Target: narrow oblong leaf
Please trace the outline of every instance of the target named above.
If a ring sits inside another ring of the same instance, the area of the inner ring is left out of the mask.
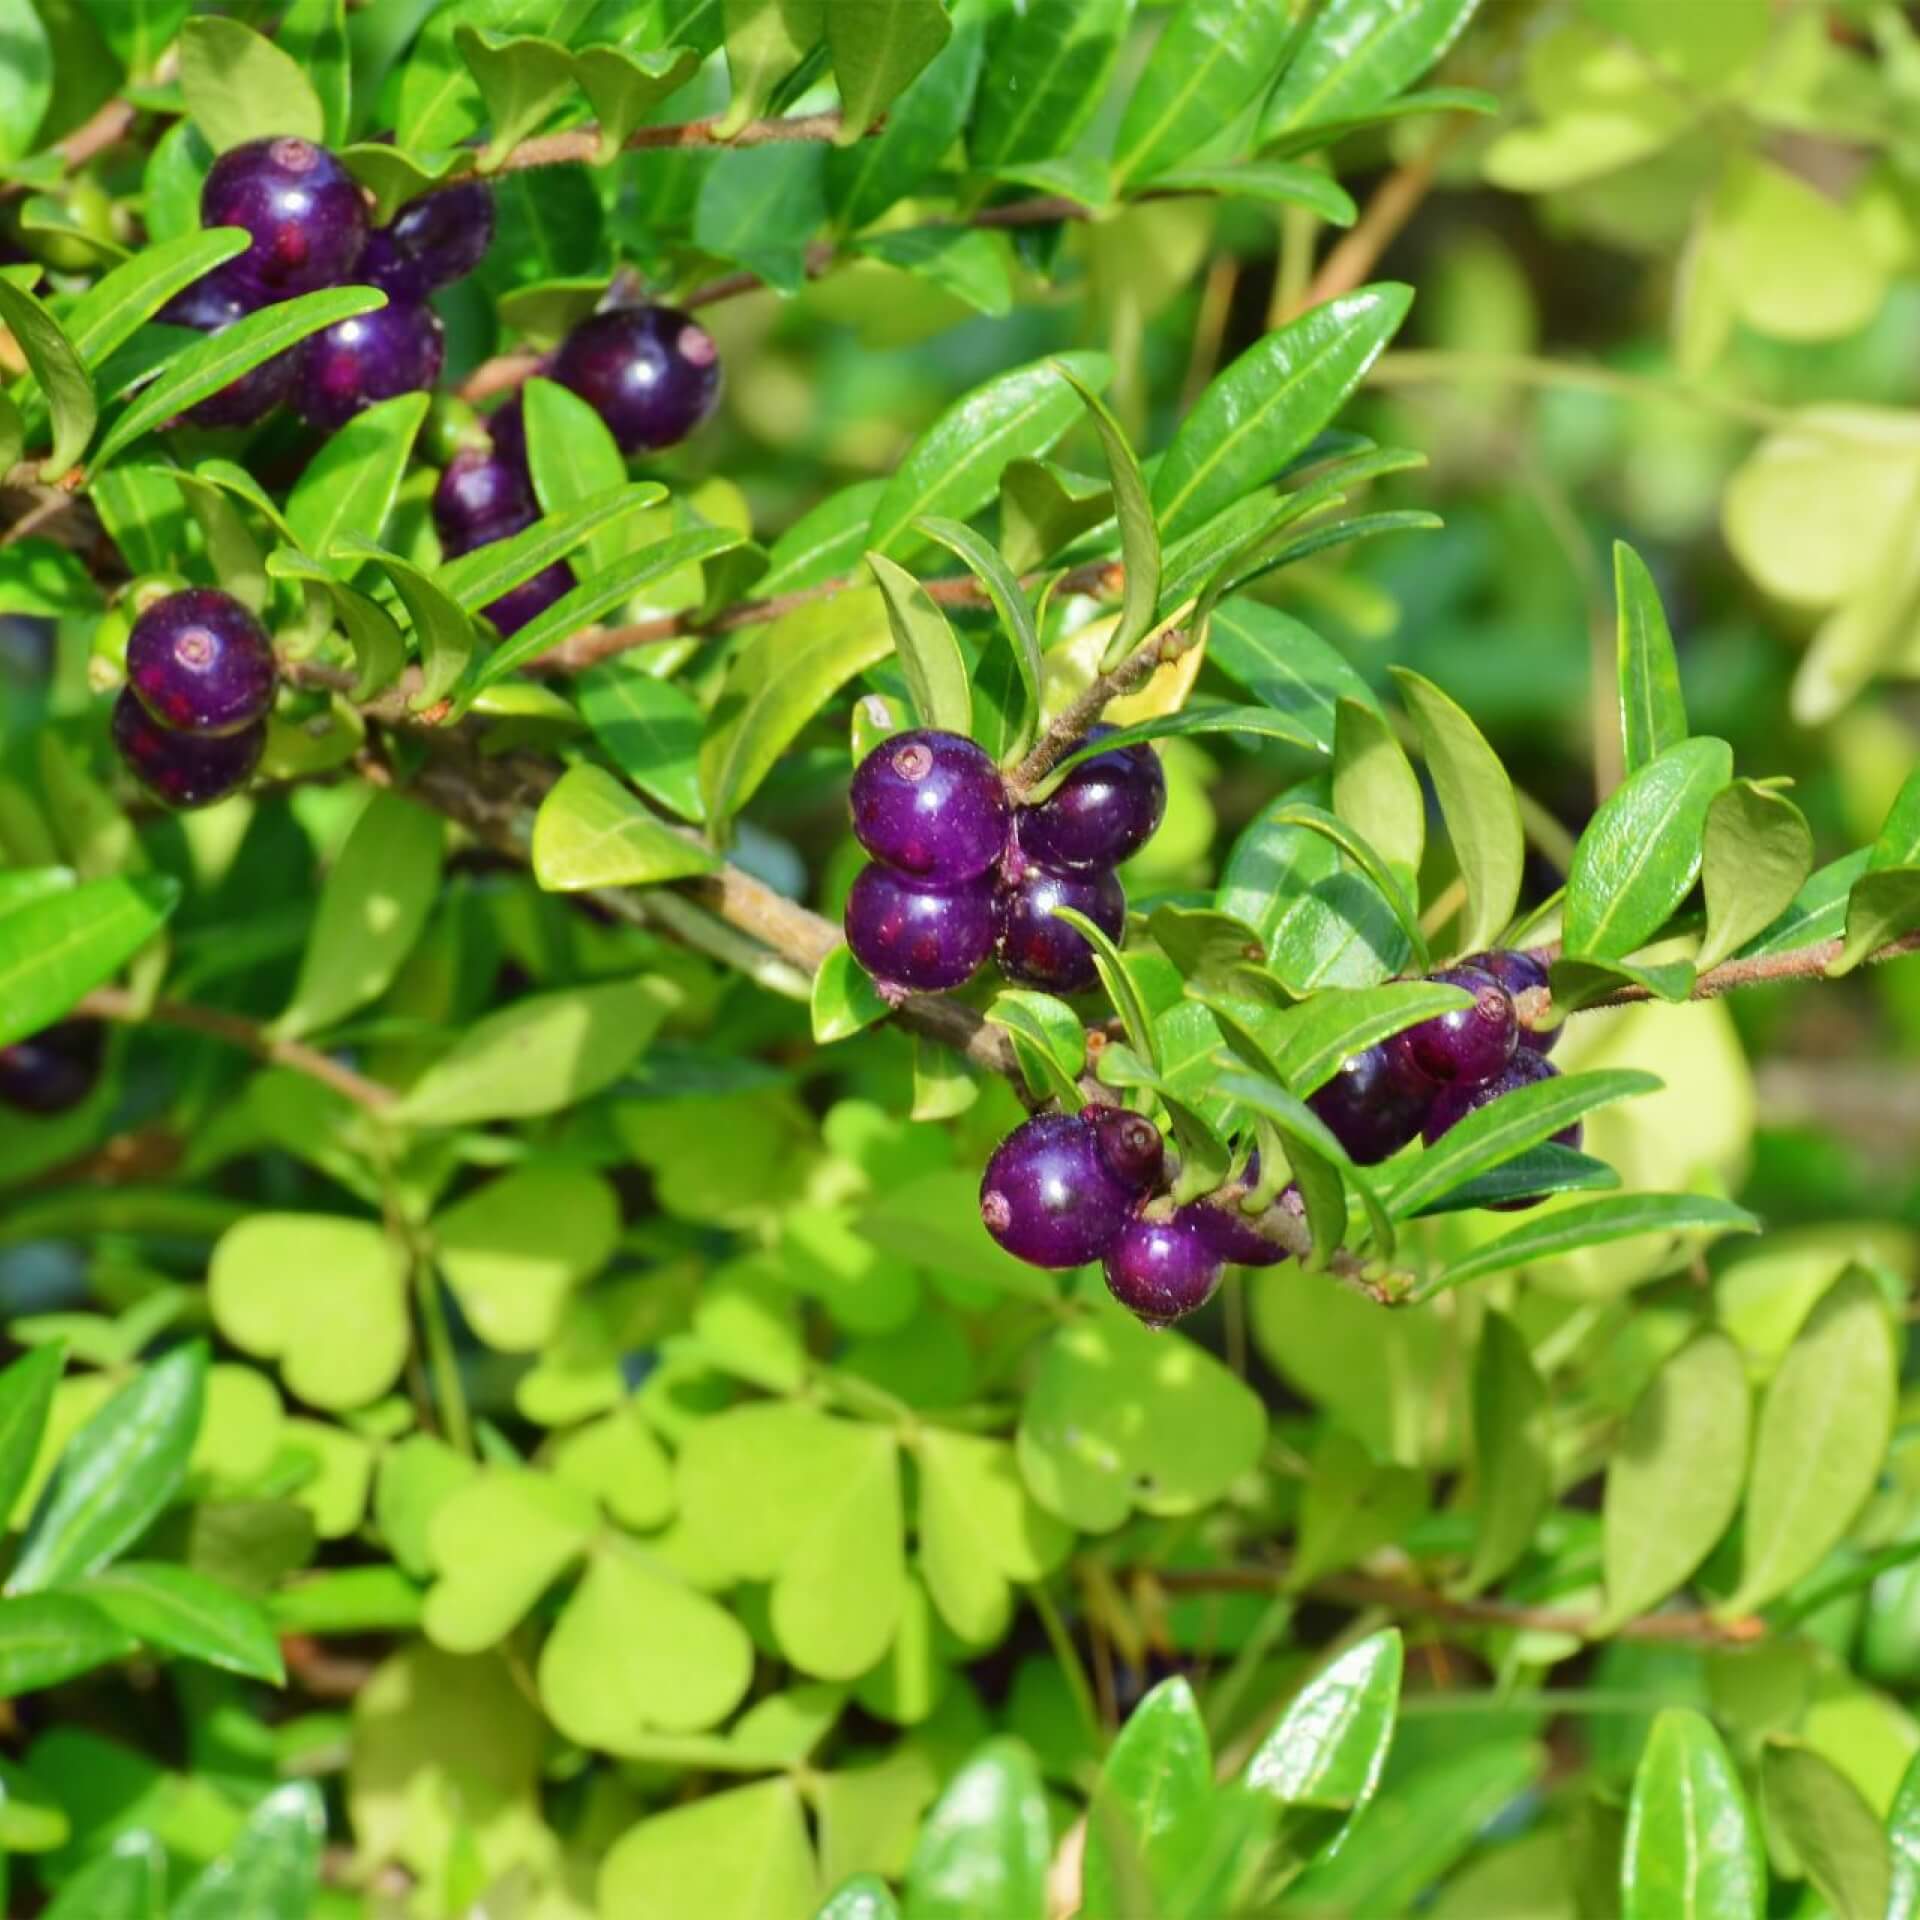
[[[1622,1863],[1622,1920],[1684,1920],[1685,1915],[1714,1916],[1716,1920],[1760,1920],[1766,1909],[1767,1877],[1757,1827],[1731,1756],[1707,1716],[1688,1708],[1669,1708],[1658,1714],[1634,1777]]]
[[[856,962],[844,942],[836,945],[815,971],[810,1003],[811,1029],[816,1044],[829,1045],[887,1017],[891,1010],[864,969]]]
[[[277,1685],[284,1684],[284,1669],[273,1623],[260,1603],[186,1567],[156,1562],[126,1561],[89,1577],[71,1589],[98,1607],[141,1643],[160,1651],[179,1654],[229,1672]]]
[[[1795,900],[1814,866],[1813,834],[1800,809],[1778,792],[1739,778],[1715,796],[1708,809],[1703,838],[1702,883],[1706,906],[1706,928],[1694,964],[1699,972],[1710,968],[1773,925]]]
[[[301,476],[287,499],[286,517],[304,550],[312,556],[328,556],[337,541],[348,535],[376,542],[392,509],[417,436],[432,399],[424,392],[409,392],[381,402],[359,413],[328,439]]]
[[[1028,718],[1039,713],[1044,669],[1038,628],[1024,589],[1009,563],[979,534],[963,523],[943,516],[928,515],[916,522],[918,529],[957,555],[969,568],[987,592],[1012,653],[1026,697]]]
[[[98,418],[98,406],[88,368],[60,324],[35,296],[0,276],[0,321],[13,336],[51,412],[52,444],[41,471],[50,476],[64,475],[83,454]]]
[[[1089,1804],[1080,1911],[1084,1920],[1118,1920],[1125,1903],[1124,1890],[1143,1876],[1150,1887],[1164,1885],[1193,1841],[1213,1789],[1210,1742],[1189,1682],[1178,1675],[1159,1684],[1134,1709],[1108,1753]]]
[[[1845,945],[1827,972],[1838,977],[1859,964],[1874,950],[1920,923],[1920,770],[1906,779],[1866,857],[1865,868],[1849,891],[1845,913]]]
[[[520,534],[487,545],[447,563],[437,577],[439,585],[466,610],[477,611],[553,563],[565,558],[598,530],[631,513],[660,503],[666,490],[655,482],[631,482],[608,490],[559,513],[550,514]],[[541,622],[531,622],[493,655],[494,660],[511,648],[523,661],[552,641],[544,640],[529,652],[526,636]],[[541,618],[548,621],[560,608],[558,603]]]
[[[158,933],[179,899],[179,883],[163,875],[98,879],[78,887],[38,895],[0,918],[0,1046],[29,1036],[61,1019],[88,990],[106,981]]]
[[[989,39],[986,65],[968,144],[974,169],[988,171],[1065,154],[1098,106],[1116,61],[1134,0],[1035,0],[1025,9],[998,14]]]
[[[226,261],[245,251],[252,239],[244,228],[223,227],[197,231],[147,247],[105,275],[76,302],[66,315],[65,332],[75,352],[87,367],[96,368],[179,292]]]
[[[175,1903],[169,1920],[296,1920],[310,1909],[319,1873],[321,1845],[325,1834],[325,1811],[318,1786],[303,1780],[278,1787],[255,1805],[230,1849],[206,1868]]]
[[[1304,1098],[1331,1079],[1346,1058],[1418,1022],[1468,1004],[1470,998],[1462,988],[1433,982],[1397,982],[1375,988],[1327,990],[1273,1019],[1273,1037],[1275,1068],[1290,1089]]]
[[[65,1354],[59,1344],[35,1348],[0,1372],[0,1515],[11,1515],[30,1479],[64,1365]]]
[[[535,817],[531,848],[532,869],[541,888],[571,892],[603,886],[648,886],[717,870],[719,857],[657,817],[618,781],[598,767],[580,764],[568,770],[544,798]]]
[[[844,125],[839,141],[849,145],[876,121],[944,47],[954,29],[941,0],[837,0],[825,10],[826,37],[842,102]]]
[[[1672,636],[1654,579],[1637,553],[1624,542],[1616,542],[1614,552],[1617,617],[1617,674],[1624,771],[1632,774],[1687,738],[1687,719]]]
[[[1333,812],[1375,847],[1409,900],[1418,900],[1418,879],[1425,842],[1425,800],[1418,780],[1383,713],[1371,703],[1343,696],[1337,706],[1332,783]]]
[[[1421,1299],[1468,1280],[1550,1259],[1586,1246],[1657,1232],[1759,1232],[1762,1224],[1756,1216],[1730,1202],[1704,1195],[1635,1193],[1570,1207],[1538,1218],[1482,1246],[1448,1266],[1439,1279],[1420,1293]]]
[[[1195,706],[1131,724],[1084,743],[1057,762],[1048,780],[1052,783],[1083,761],[1099,754],[1162,738],[1220,734],[1240,734],[1281,741],[1310,750],[1320,750],[1320,742],[1311,731],[1291,714],[1263,707]]]
[[[1851,1778],[1813,1747],[1773,1739],[1762,1749],[1760,1765],[1762,1796],[1770,1831],[1780,1836],[1835,1920],[1885,1920],[1893,1882],[1888,1839],[1875,1813]]]
[[[1502,1313],[1488,1312],[1475,1354],[1471,1393],[1475,1500],[1474,1548],[1464,1583],[1470,1592],[1499,1579],[1525,1553],[1554,1492],[1550,1408],[1547,1393],[1524,1337]]]
[[[1398,1628],[1374,1633],[1345,1651],[1304,1686],[1246,1765],[1245,1784],[1286,1804],[1329,1811],[1350,1819],[1365,1808],[1379,1785],[1396,1723],[1404,1659],[1403,1642]]]
[[[374,564],[386,574],[409,614],[421,669],[421,684],[412,702],[416,709],[428,708],[452,690],[466,670],[477,639],[472,618],[423,569],[368,540],[347,536],[332,540],[327,556]]]
[[[1346,821],[1322,808],[1303,801],[1285,805],[1268,816],[1274,825],[1303,827],[1331,841],[1365,874],[1386,901],[1400,925],[1418,965],[1424,969],[1428,961],[1427,941],[1420,925],[1418,905],[1397,872],[1377,849]]]
[[[705,805],[699,785],[698,754],[704,715],[695,700],[679,686],[647,671],[638,657],[615,657],[589,670],[574,684],[578,704],[599,745],[636,789],[681,818],[695,823],[704,819]]]
[[[32,1593],[0,1597],[0,1698],[9,1699],[59,1683],[128,1656],[138,1650],[136,1641],[89,1600],[65,1593]]]
[[[1018,1741],[1000,1737],[984,1745],[953,1779],[923,1825],[907,1873],[906,1910],[916,1920],[977,1920],[989,1913],[997,1920],[1044,1920],[1047,1909],[1047,1867],[1051,1849],[1046,1804],[1032,1755]]]
[[[1107,664],[1123,659],[1154,624],[1161,579],[1161,552],[1158,526],[1138,460],[1122,428],[1096,392],[1063,362],[1055,365],[1079,394],[1102,443],[1121,537],[1121,558],[1125,571],[1121,616],[1106,649]]]
[[[1263,143],[1301,129],[1325,127],[1329,133],[1344,122],[1376,112],[1439,60],[1466,26],[1480,0],[1398,0],[1397,4],[1381,5],[1378,0],[1329,0],[1318,11],[1263,112],[1260,136]]]
[[[966,662],[946,617],[910,573],[878,552],[869,552],[865,559],[885,601],[896,654],[921,726],[967,736],[972,729],[972,693]]]

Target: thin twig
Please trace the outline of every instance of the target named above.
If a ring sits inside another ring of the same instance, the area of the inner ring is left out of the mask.
[[[265,1026],[243,1015],[162,998],[150,1004],[120,988],[98,988],[85,995],[72,1010],[74,1016],[128,1024],[166,1024],[212,1038],[249,1053],[263,1062],[288,1068],[325,1085],[365,1109],[377,1112],[395,1101],[394,1091],[361,1075],[311,1046],[276,1036]]]
[[[752,121],[730,134],[722,133],[723,115],[690,122],[637,128],[624,140],[623,151],[746,148],[788,143],[831,143],[839,137],[843,123],[838,109],[815,114]],[[602,135],[597,125],[589,125],[529,138],[512,148],[492,171],[509,172],[560,165],[594,163],[599,153]]]
[[[1192,637],[1186,628],[1172,628],[1152,635],[1114,668],[1099,675],[1055,717],[1016,768],[1008,776],[1008,786],[1017,798],[1026,795],[1084,740],[1110,702],[1137,689],[1162,666],[1181,657]]]

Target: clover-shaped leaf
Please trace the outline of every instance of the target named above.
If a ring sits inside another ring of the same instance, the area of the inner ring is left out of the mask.
[[[1037,1580],[1062,1562],[1073,1537],[1063,1524],[1037,1506],[1020,1479],[1012,1446],[1002,1440],[928,1428],[915,1448],[920,1477],[919,1523],[920,1565],[930,1595],[949,1626],[965,1641],[982,1645],[1004,1634],[1012,1611],[1009,1582]]]
[[[673,1513],[673,1474],[663,1449],[636,1409],[629,1404],[569,1434],[554,1450],[554,1469],[561,1478],[598,1498],[608,1513],[628,1527],[644,1529],[660,1525]]]
[[[439,1577],[427,1596],[422,1624],[430,1641],[451,1652],[477,1652],[502,1640],[540,1596],[587,1547],[598,1521],[592,1497],[565,1481],[532,1471],[490,1470],[444,1499],[428,1526],[428,1554]]]

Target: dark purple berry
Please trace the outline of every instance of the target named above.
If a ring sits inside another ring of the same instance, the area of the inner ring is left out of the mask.
[[[1057,993],[1073,993],[1091,987],[1098,978],[1092,944],[1077,929],[1054,915],[1059,906],[1078,911],[1118,942],[1126,924],[1125,891],[1113,871],[1063,875],[1017,860],[1018,874],[1001,879],[994,894],[995,949],[1002,971],[1013,981]]]
[[[502,635],[510,635],[526,625],[570,592],[578,584],[571,568],[566,561],[556,561],[488,604],[483,610]]]
[[[992,884],[982,876],[950,887],[905,876],[877,863],[862,869],[848,896],[844,918],[845,934],[854,957],[877,982],[914,991],[939,992],[962,985],[986,958],[992,943]]]
[[[0,1049],[0,1104],[37,1116],[48,1117],[68,1111],[86,1099],[97,1079],[102,1051],[102,1032],[98,1022],[69,1020]]]
[[[227,734],[259,723],[272,705],[278,676],[270,638],[258,619],[238,601],[219,590],[195,587],[165,596],[149,605],[134,622],[126,648],[129,685],[149,714],[166,729],[200,735]]]
[[[266,727],[264,720],[225,735],[197,735],[173,731],[156,722],[129,688],[122,691],[114,707],[111,728],[114,745],[135,777],[157,800],[174,809],[186,810],[212,804],[244,786],[255,771],[265,747]]]
[[[1288,1258],[1286,1250],[1263,1234],[1235,1204],[1216,1204],[1201,1202],[1177,1210],[1175,1222],[1187,1221],[1215,1257],[1223,1263],[1251,1267],[1270,1267]],[[1297,1199],[1297,1188],[1287,1190]]]
[[[899,871],[952,885],[985,873],[999,861],[1006,847],[1009,811],[1003,783],[991,758],[975,743],[956,733],[922,729],[899,734],[881,743],[863,759],[852,780],[850,799],[855,835],[868,854]]]
[[[1549,967],[1544,957],[1531,950],[1497,949],[1468,956],[1459,965],[1478,968],[1492,975],[1514,997],[1532,989],[1546,989],[1549,985]],[[1519,1045],[1543,1054],[1551,1052],[1560,1037],[1560,1026],[1539,1030],[1523,1025],[1519,1028]]]
[[[299,349],[291,403],[296,411],[313,426],[335,429],[374,403],[405,393],[432,389],[441,374],[445,353],[444,330],[438,317],[424,304],[395,302],[383,309],[347,318],[309,338]]]
[[[1093,1128],[1100,1157],[1110,1173],[1138,1196],[1150,1193],[1160,1180],[1164,1164],[1164,1142],[1158,1128],[1145,1117],[1114,1105],[1089,1105],[1081,1116]]]
[[[473,448],[458,452],[443,470],[432,500],[432,515],[445,555],[450,558],[522,530],[539,517],[525,466],[502,457],[496,449]]]
[[[285,136],[248,142],[220,154],[209,171],[200,196],[203,227],[238,226],[252,234],[252,245],[227,268],[236,280],[254,289],[263,301],[277,301],[350,280],[366,241],[368,221],[361,187],[331,152],[307,140]]]
[[[1075,766],[1048,799],[1023,811],[1018,824],[1023,853],[1039,864],[1058,871],[1088,871],[1114,867],[1144,846],[1159,825],[1167,803],[1165,781],[1158,756],[1143,743],[1099,753]],[[1098,727],[1088,738],[1095,740],[1114,729]]]
[[[1424,1139],[1431,1146],[1466,1117],[1511,1092],[1558,1077],[1559,1069],[1537,1053],[1522,1049],[1501,1073],[1490,1080],[1473,1086],[1456,1084],[1443,1090],[1433,1102],[1423,1128]],[[1551,1137],[1554,1143],[1578,1149],[1584,1137],[1583,1123],[1577,1120]]]
[[[596,408],[624,453],[660,450],[684,440],[706,419],[717,403],[722,377],[713,337],[687,314],[664,306],[618,308],[590,317],[573,330],[554,357],[553,377]]]
[[[420,196],[399,209],[391,223],[370,233],[355,274],[357,281],[380,288],[397,301],[420,301],[435,289],[465,278],[481,263],[491,243],[496,223],[492,188],[482,181],[464,181]]]
[[[1150,1326],[1163,1327],[1203,1306],[1218,1286],[1223,1262],[1190,1216],[1197,1209],[1187,1208],[1165,1221],[1137,1218],[1126,1223],[1106,1250],[1103,1263],[1107,1285],[1113,1298]]]
[[[1308,1097],[1308,1103],[1357,1165],[1378,1164],[1409,1143],[1419,1132],[1431,1095],[1410,1089],[1395,1069],[1386,1045],[1373,1045],[1346,1059],[1334,1076]]]
[[[493,449],[498,457],[512,467],[523,473],[529,472],[523,398],[519,392],[515,393],[487,417],[485,422]]]
[[[249,426],[264,418],[285,400],[293,379],[295,355],[289,350],[255,366],[224,388],[189,409],[183,418],[196,425],[212,428]],[[215,335],[259,308],[259,296],[233,279],[226,267],[207,274],[175,296],[156,316],[164,322]]]
[[[1442,970],[1428,977],[1436,983],[1459,987],[1475,996],[1468,1006],[1437,1015],[1397,1034],[1389,1044],[1396,1070],[1416,1086],[1422,1077],[1433,1086],[1478,1084],[1493,1079],[1514,1055],[1518,1039],[1518,1020],[1511,996],[1494,976],[1476,967],[1461,965]]]
[[[1085,1115],[1044,1114],[1027,1121],[1001,1142],[988,1162],[981,1188],[981,1215],[988,1232],[1003,1249],[1029,1264],[1050,1269],[1073,1269],[1099,1257],[1123,1227],[1138,1202],[1138,1190],[1115,1176],[1100,1151],[1098,1132]]]

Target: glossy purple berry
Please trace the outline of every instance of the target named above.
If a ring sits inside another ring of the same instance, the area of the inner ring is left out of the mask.
[[[424,304],[395,302],[383,309],[347,318],[309,338],[298,350],[291,398],[294,409],[311,425],[324,429],[337,429],[370,405],[405,393],[432,389],[440,377],[445,355],[444,329],[438,317]]]
[[[184,418],[196,425],[211,428],[252,426],[285,401],[294,378],[295,354],[289,350],[256,365],[227,386],[186,411]],[[215,335],[259,308],[259,297],[222,268],[208,274],[181,291],[157,314],[160,321]]]
[[[87,1098],[97,1079],[102,1051],[102,1033],[98,1022],[70,1020],[0,1048],[0,1104],[34,1116],[48,1117],[69,1111]]]
[[[1434,1100],[1422,1130],[1428,1145],[1435,1143],[1470,1114],[1519,1089],[1558,1077],[1559,1069],[1542,1056],[1529,1050],[1520,1050],[1498,1075],[1486,1082],[1470,1086],[1457,1083],[1441,1091]],[[1577,1120],[1551,1137],[1554,1143],[1578,1149],[1584,1137],[1583,1123]]]
[[[1113,871],[1064,875],[1019,861],[1017,877],[1003,877],[994,894],[995,950],[1001,969],[1010,980],[1056,993],[1073,993],[1092,987],[1098,977],[1092,944],[1077,929],[1054,915],[1059,906],[1078,911],[1118,942],[1124,931],[1126,916],[1125,891]]]
[[[485,257],[496,229],[493,188],[485,182],[469,180],[424,194],[400,208],[389,224],[369,234],[355,274],[357,281],[380,288],[397,301],[420,301],[437,288],[451,284],[469,275]]]
[[[720,394],[721,372],[715,341],[689,314],[664,306],[635,306],[595,314],[575,328],[554,356],[553,377],[596,408],[624,453],[660,450],[686,439],[712,412]]]
[[[1158,1185],[1164,1166],[1164,1142],[1158,1128],[1146,1117],[1116,1106],[1100,1104],[1085,1107],[1081,1117],[1094,1131],[1098,1152],[1107,1171],[1134,1194],[1145,1197]]]
[[[1215,1257],[1225,1264],[1262,1268],[1276,1265],[1288,1257],[1286,1250],[1267,1237],[1236,1205],[1199,1202],[1177,1210],[1175,1221],[1187,1221]]]
[[[998,769],[982,749],[959,734],[925,729],[898,734],[876,746],[861,762],[851,784],[850,800],[855,836],[872,857],[901,872],[951,885],[985,873],[999,861],[1006,847],[1009,807]]]
[[[1460,965],[1478,968],[1492,975],[1513,997],[1530,990],[1549,988],[1549,964],[1539,953],[1529,950],[1497,949],[1468,956]],[[1551,1052],[1559,1040],[1561,1027],[1534,1030],[1523,1023],[1519,1030],[1519,1046],[1544,1054]]]
[[[492,448],[469,448],[456,453],[442,472],[432,500],[432,515],[444,552],[450,558],[522,530],[537,518],[537,509],[524,463],[516,464]]]
[[[572,591],[577,582],[570,566],[564,561],[555,561],[487,605],[483,610],[503,636],[515,633]]]
[[[229,734],[258,723],[272,706],[278,676],[270,638],[258,619],[240,602],[219,590],[197,587],[170,594],[150,604],[134,623],[128,640],[126,661],[129,686],[153,719],[172,731],[201,735]]]
[[[114,745],[131,772],[153,797],[172,809],[188,810],[212,804],[243,787],[254,773],[264,750],[267,728],[264,720],[224,735],[197,735],[173,731],[157,723],[129,688],[122,691],[113,710],[111,730]]]
[[[1163,1327],[1203,1306],[1219,1285],[1223,1262],[1190,1216],[1194,1209],[1188,1208],[1166,1221],[1136,1218],[1127,1222],[1106,1250],[1102,1266],[1111,1296],[1149,1326]]]
[[[1055,871],[1088,871],[1114,867],[1143,847],[1160,824],[1166,805],[1166,785],[1160,762],[1152,748],[1143,743],[1099,753],[1075,766],[1048,799],[1020,813],[1019,830],[1022,851],[1031,859]],[[1114,729],[1097,727],[1088,737],[1095,740]]]
[[[1100,1256],[1126,1223],[1140,1197],[1136,1189],[1115,1175],[1100,1151],[1097,1131],[1084,1115],[1046,1114],[1030,1119],[1002,1141],[989,1160],[981,1185],[981,1217],[990,1235],[1005,1251],[1034,1266],[1056,1270],[1076,1268]]]
[[[229,266],[228,272],[267,301],[277,301],[350,280],[366,242],[368,223],[362,189],[332,152],[304,139],[284,136],[248,142],[225,151],[214,161],[201,191],[201,219],[204,227],[239,226],[252,234],[252,245]]]
[[[485,422],[494,451],[500,459],[523,473],[529,472],[522,393],[516,392],[488,416]]]
[[[1513,1057],[1518,1041],[1518,1020],[1511,996],[1494,976],[1476,967],[1459,965],[1429,975],[1435,983],[1458,987],[1474,995],[1470,1005],[1437,1015],[1397,1034],[1388,1045],[1397,1070],[1416,1086],[1422,1077],[1433,1086],[1474,1085],[1494,1079]]]
[[[1347,1058],[1333,1077],[1308,1097],[1308,1103],[1357,1165],[1376,1165],[1404,1147],[1419,1133],[1431,1095],[1410,1088],[1395,1068],[1386,1045],[1375,1045]]]
[[[906,876],[875,862],[858,874],[845,905],[844,928],[852,955],[877,982],[911,991],[939,992],[960,986],[976,971],[991,949],[993,919],[990,881],[981,876],[950,887]]]

